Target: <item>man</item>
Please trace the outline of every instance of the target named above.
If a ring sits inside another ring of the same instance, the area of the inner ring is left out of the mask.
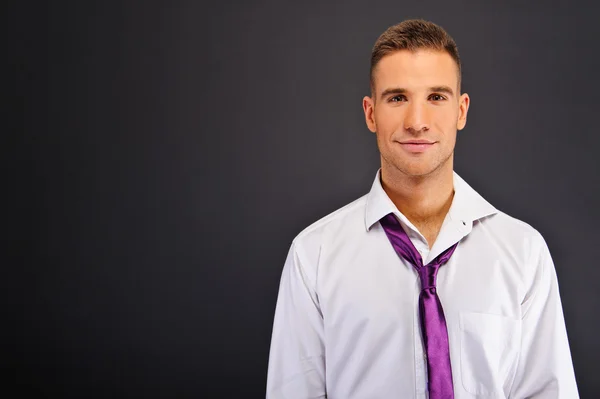
[[[369,193],[307,227],[293,241],[282,274],[274,321],[268,372],[267,398],[403,399],[414,398],[545,398],[578,399],[554,266],[544,239],[536,230],[494,208],[453,171],[453,157],[457,131],[465,127],[470,98],[460,91],[461,64],[455,42],[440,26],[421,20],[408,20],[389,28],[376,42],[371,57],[371,96],[362,99],[367,126],[376,135],[382,163]]]

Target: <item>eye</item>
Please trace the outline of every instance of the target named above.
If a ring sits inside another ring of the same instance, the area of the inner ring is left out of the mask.
[[[439,94],[433,94],[429,96],[429,99],[433,101],[442,101],[446,99],[445,97]]]
[[[407,101],[406,97],[403,95],[398,95],[391,97],[389,100],[389,102],[398,102]]]

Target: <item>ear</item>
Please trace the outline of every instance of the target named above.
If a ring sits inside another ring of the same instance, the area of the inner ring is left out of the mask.
[[[369,130],[374,133],[376,132],[376,125],[374,117],[374,102],[371,97],[365,96],[362,103],[365,116],[366,123]]]
[[[461,130],[465,127],[467,119],[467,115],[470,103],[470,98],[467,93],[463,93],[459,99],[459,110],[457,124],[457,130]]]

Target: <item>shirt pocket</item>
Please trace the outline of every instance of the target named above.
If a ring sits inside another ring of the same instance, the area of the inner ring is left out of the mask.
[[[478,397],[504,398],[509,389],[516,367],[520,342],[521,324],[520,320],[498,315],[468,312],[460,312],[460,356],[461,378],[465,390]]]

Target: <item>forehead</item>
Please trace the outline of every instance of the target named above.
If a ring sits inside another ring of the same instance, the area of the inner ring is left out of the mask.
[[[457,87],[458,83],[458,67],[452,57],[446,51],[422,50],[413,51],[405,50],[399,50],[383,57],[377,65],[374,71],[374,81],[376,89],[378,92],[390,87],[399,87],[416,90],[420,88],[445,85],[451,87]]]

